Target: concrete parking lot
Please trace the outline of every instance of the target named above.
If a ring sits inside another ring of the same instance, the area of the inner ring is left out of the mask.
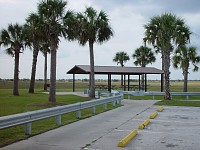
[[[136,101],[130,100],[123,100],[124,106],[80,121],[50,131],[13,144],[1,149],[4,150],[56,150],[120,150],[142,150],[146,149],[151,150],[188,150],[200,150],[200,108],[190,107],[170,107],[164,106],[164,111],[159,113],[155,119],[150,119],[151,123],[144,129],[139,131],[138,126],[141,123],[160,107],[153,105],[156,101],[150,100],[152,101],[140,100]],[[138,129],[138,135],[131,140],[124,148],[117,147],[118,142],[134,129]]]
[[[138,135],[134,138],[127,144],[125,148],[116,147],[116,143],[123,137],[129,133],[134,129],[137,129],[139,124],[142,123],[143,120],[148,119],[149,115],[155,111],[159,106],[153,106],[146,110],[118,128],[117,128],[96,142],[92,143],[88,150],[107,150],[114,149],[119,150],[117,149],[130,150],[146,150],[144,149],[153,150],[199,150],[200,148],[200,141],[199,143],[200,137],[200,108],[188,107],[164,107],[165,109],[164,111],[159,113],[155,119],[151,119],[151,123],[143,130],[138,130]]]

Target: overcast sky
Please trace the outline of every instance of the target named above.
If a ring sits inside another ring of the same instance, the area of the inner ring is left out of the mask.
[[[114,36],[108,41],[101,45],[97,44],[94,45],[95,61],[95,65],[102,65],[113,66],[118,65],[112,61],[112,60],[116,53],[116,52],[123,51],[127,52],[131,59],[124,66],[134,66],[132,55],[136,48],[140,47],[143,43],[142,40],[144,36],[144,25],[148,23],[151,17],[167,12],[173,13],[185,20],[186,23],[190,28],[193,33],[191,37],[191,46],[197,46],[199,56],[200,54],[200,0],[68,0],[67,9],[73,10],[77,12],[83,12],[86,6],[91,6],[98,10],[102,10],[106,12],[110,20],[110,23],[114,31]],[[78,45],[78,41],[70,42],[61,39],[57,54],[57,79],[63,79],[72,78],[71,74],[70,76],[65,73],[75,65],[89,65],[89,50],[88,45],[83,47]],[[36,12],[38,0],[0,0],[0,30],[7,27],[9,23],[13,23],[25,24],[25,19],[29,13]],[[14,70],[14,59],[10,56],[6,55],[4,47],[0,47],[0,78],[12,79]],[[24,52],[20,56],[20,67],[19,78],[22,79],[31,77],[32,51],[26,48]],[[43,79],[43,74],[44,58],[40,52],[38,59],[38,62],[36,74],[36,79]],[[172,65],[170,69],[171,73],[171,79],[183,79],[182,72],[181,70],[174,70]],[[196,80],[200,80],[200,71],[195,73],[190,70],[189,79]],[[161,69],[161,62],[160,55],[156,55],[157,61],[149,66]],[[150,76],[149,79],[160,79],[160,76]],[[85,78],[85,76],[78,76],[78,78]],[[96,78],[101,78],[101,76],[97,76]],[[47,62],[50,66],[50,61]]]

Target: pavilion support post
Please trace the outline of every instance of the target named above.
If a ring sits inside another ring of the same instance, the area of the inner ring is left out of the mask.
[[[111,90],[112,84],[111,86],[112,81],[111,74],[110,75],[110,93],[112,89]]]
[[[147,92],[147,74],[145,74],[145,92]]]
[[[126,91],[126,75],[124,73],[124,91]]]
[[[139,88],[139,92],[141,89],[141,75],[139,75],[139,86],[138,84]]]
[[[73,92],[75,92],[75,74],[73,74]]]
[[[111,92],[111,74],[108,74],[108,91]]]
[[[130,75],[128,75],[128,92],[130,89]]]
[[[123,74],[121,74],[121,87],[123,87]]]
[[[107,82],[108,88],[108,92],[109,90],[109,82],[110,78],[109,80],[110,77],[108,73],[108,84]]]

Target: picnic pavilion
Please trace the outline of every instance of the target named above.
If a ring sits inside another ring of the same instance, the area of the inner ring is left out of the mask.
[[[163,77],[164,71],[161,70],[153,67],[130,67],[112,66],[95,66],[94,69],[95,75],[107,75],[108,77],[108,81],[107,88],[109,92],[111,92],[112,86],[112,78],[111,80],[112,75],[123,75],[124,77],[124,81],[123,88],[125,92],[127,88],[128,92],[129,91],[131,86],[130,83],[130,75],[137,75],[138,77],[138,85],[140,91],[141,89],[140,81],[141,79],[141,75],[144,74],[145,78],[144,86],[144,90],[147,91],[147,75],[150,74],[160,74],[161,78],[161,84],[160,89],[161,87],[161,93],[163,90]],[[73,93],[75,90],[75,75],[78,74],[90,74],[90,65],[75,65],[74,67],[67,72],[67,74],[73,74]],[[126,76],[127,78],[127,83],[126,80]]]

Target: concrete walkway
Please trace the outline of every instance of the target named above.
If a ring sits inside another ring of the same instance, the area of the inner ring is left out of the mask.
[[[13,144],[0,149],[5,150],[74,150],[87,149],[93,143],[97,142],[105,136],[109,135],[113,131],[119,128],[127,123],[131,120],[138,115],[151,107],[156,101],[150,100],[152,101],[148,101],[138,100],[140,101],[123,100],[124,106],[115,109],[83,120],[64,126],[59,128],[30,138]],[[116,137],[112,140],[116,140],[115,143],[110,143],[116,147],[118,139],[119,139],[124,135]]]

